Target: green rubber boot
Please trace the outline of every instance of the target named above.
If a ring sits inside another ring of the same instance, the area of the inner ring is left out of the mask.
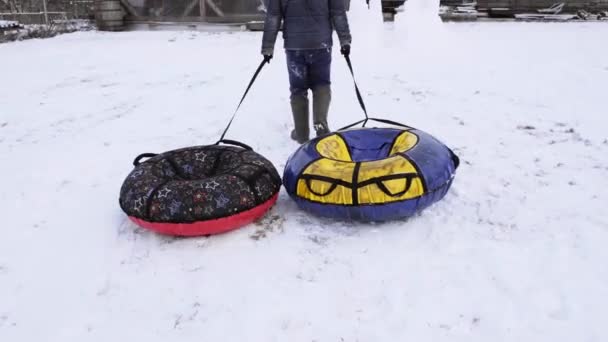
[[[330,85],[321,85],[323,86],[318,86],[313,89],[313,125],[316,132],[317,137],[330,133],[330,130],[327,121],[328,117],[328,113],[331,100],[331,90]]]
[[[302,95],[291,95],[291,105],[294,122],[294,129],[291,133],[291,138],[301,144],[306,143],[309,139],[309,103],[307,94],[306,93]]]

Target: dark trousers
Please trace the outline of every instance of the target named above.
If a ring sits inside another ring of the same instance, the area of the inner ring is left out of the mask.
[[[313,89],[318,86],[323,85],[330,85],[331,49],[326,47],[326,49],[304,50],[286,50],[287,62],[289,77],[291,95],[295,96],[307,94],[308,89]]]

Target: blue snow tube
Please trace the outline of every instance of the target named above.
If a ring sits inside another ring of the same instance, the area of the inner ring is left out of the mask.
[[[451,150],[429,134],[406,126],[398,128],[362,128],[339,131],[310,141],[302,145],[289,159],[284,170],[283,183],[288,193],[302,209],[321,216],[347,220],[372,221],[386,221],[406,218],[442,199],[450,187],[460,160]],[[393,123],[389,121],[377,119],[377,121]]]

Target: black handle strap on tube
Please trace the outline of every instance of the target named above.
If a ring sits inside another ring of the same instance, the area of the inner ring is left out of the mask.
[[[368,119],[364,119],[356,122],[347,126],[343,127],[337,130],[340,131],[345,130],[356,126],[360,124],[365,123],[369,120]]]
[[[360,120],[354,123],[339,129],[338,131],[346,130],[347,129],[351,128],[363,123],[362,127],[365,127],[365,124],[369,121],[373,121],[387,124],[400,127],[407,129],[414,129],[413,127],[390,120],[385,119],[373,118],[365,118],[367,119]]]
[[[253,150],[251,147],[243,143],[236,141],[227,139],[223,139],[219,141],[218,141],[216,145],[219,145],[220,143],[230,145],[241,147],[247,150]],[[155,153],[143,153],[136,157],[132,165],[137,166],[141,164],[143,159],[145,159],[155,157],[159,155]]]
[[[142,159],[147,158],[151,158],[156,156],[159,154],[153,153],[143,153],[136,157],[133,163],[134,166],[138,166],[141,162]]]
[[[390,120],[377,118],[369,118],[369,120],[387,124],[391,125],[396,126],[402,127],[408,129],[413,129],[413,127]]]
[[[224,144],[238,146],[243,148],[247,150],[253,150],[251,147],[245,144],[238,141],[226,139],[222,139],[215,144],[218,145],[222,143]]]
[[[256,79],[264,66],[264,65],[269,62],[264,59],[260,64],[255,72],[246,89],[240,101],[229,122],[222,134],[216,145],[223,141],[226,142],[224,138],[230,127],[238,111],[247,95]]]
[[[451,154],[452,160],[454,164],[454,168],[457,170],[460,164],[460,159],[452,150],[448,148],[448,149]]]

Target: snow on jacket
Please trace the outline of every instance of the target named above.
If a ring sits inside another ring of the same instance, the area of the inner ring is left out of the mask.
[[[288,50],[299,50],[329,48],[333,45],[332,34],[335,28],[342,46],[351,44],[351,37],[345,9],[345,0],[266,0],[267,10],[263,36],[262,49],[263,54],[273,54],[275,42],[282,23],[283,27],[284,48]]]

